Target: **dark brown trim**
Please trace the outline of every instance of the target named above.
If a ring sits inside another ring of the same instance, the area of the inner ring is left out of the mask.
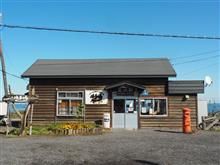
[[[122,81],[124,82],[121,82],[107,86],[104,88],[107,90],[119,87],[119,86],[126,85],[134,87],[140,89],[144,90],[147,89],[143,86],[139,84],[134,83],[126,81]]]

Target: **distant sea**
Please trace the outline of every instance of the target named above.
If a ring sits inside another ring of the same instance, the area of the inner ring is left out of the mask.
[[[15,105],[16,109],[20,111],[24,111],[27,106],[27,103],[15,103]],[[12,107],[10,107],[10,111],[13,111]]]
[[[208,103],[208,111],[209,113],[213,113],[219,111],[220,111],[220,103]]]

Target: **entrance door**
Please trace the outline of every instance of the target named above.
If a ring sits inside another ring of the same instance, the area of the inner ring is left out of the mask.
[[[122,128],[133,129],[137,129],[138,127],[138,101],[135,99],[114,99],[113,108],[113,116],[112,114],[113,120],[112,118],[113,124],[113,128]]]
[[[128,99],[130,100],[125,100],[125,128],[130,129],[137,129],[138,127],[137,121],[138,117],[137,115],[138,113],[137,114],[138,106],[138,101],[134,99]]]
[[[125,112],[125,100],[123,99],[116,99],[114,100],[113,119],[113,128],[124,128],[125,120],[124,114]]]

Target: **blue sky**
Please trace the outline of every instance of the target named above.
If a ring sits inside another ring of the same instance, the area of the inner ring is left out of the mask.
[[[3,23],[8,24],[67,28],[93,30],[150,33],[211,36],[220,36],[219,25],[220,16],[219,1],[193,1],[189,2],[185,1],[123,1],[64,1],[14,0],[3,0],[1,4],[1,11],[3,14]],[[176,63],[219,55],[219,51],[199,56],[193,57],[196,54],[215,50],[219,50],[220,42],[215,40],[178,39],[145,37],[101,35],[57,32],[39,31],[16,29],[10,29],[4,28],[1,32],[4,53],[8,72],[20,75],[37,59],[50,58],[135,58],[162,57],[167,57],[171,59],[178,56],[188,56],[192,55],[192,57],[170,61]],[[213,85],[205,90],[205,94],[200,97],[212,99],[220,101],[219,58],[214,58],[194,63],[190,63],[174,66],[178,76],[174,79],[198,79],[203,80],[206,75],[211,76],[214,81]],[[27,82],[8,75],[8,80],[12,88],[15,93],[25,93]],[[2,88],[2,80],[1,78],[1,90]]]

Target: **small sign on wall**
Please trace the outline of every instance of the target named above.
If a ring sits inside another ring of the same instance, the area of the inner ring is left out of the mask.
[[[103,90],[86,90],[85,93],[85,104],[107,104],[108,102],[108,95],[107,91]]]

